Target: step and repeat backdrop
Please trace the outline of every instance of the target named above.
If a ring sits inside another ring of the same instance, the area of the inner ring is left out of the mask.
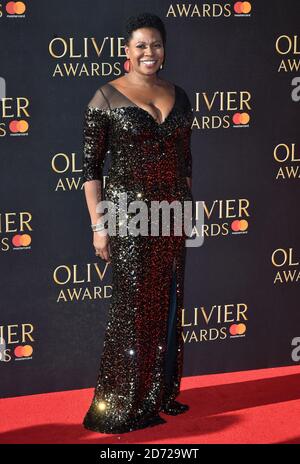
[[[82,184],[82,134],[84,109],[98,87],[124,73],[124,23],[128,16],[147,11],[159,15],[167,26],[166,64],[159,75],[183,87],[190,98],[194,115],[192,136],[193,176],[192,191],[195,205],[204,207],[204,223],[192,232],[204,238],[202,247],[187,247],[185,299],[182,315],[183,335],[185,343],[184,376],[226,372],[300,364],[300,318],[299,297],[300,263],[299,220],[300,130],[300,2],[296,0],[250,1],[204,1],[192,2],[103,0],[87,2],[77,0],[27,1],[0,1],[0,90],[1,94],[0,133],[0,263],[1,267],[0,360],[0,397],[93,387],[97,376],[109,306],[113,290],[111,266],[95,256],[89,217]],[[104,172],[104,187],[110,164],[108,157]]]

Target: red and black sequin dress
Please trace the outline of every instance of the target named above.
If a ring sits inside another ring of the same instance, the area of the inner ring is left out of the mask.
[[[185,242],[187,236],[174,234],[168,235],[111,235],[110,240],[113,290],[97,382],[92,402],[82,422],[85,428],[104,433],[122,433],[166,422],[158,413],[165,402],[176,398],[179,393],[182,373],[184,344],[182,336],[181,311],[183,304],[184,276],[186,247]],[[107,83],[98,88],[85,110],[84,116],[83,167],[83,183],[97,179],[102,180],[102,172],[106,155],[111,154],[111,165],[105,185],[104,198],[118,204],[120,192],[126,192],[128,201],[143,200],[148,204],[152,201],[192,200],[191,192],[187,184],[186,177],[190,177],[192,172],[191,142],[192,111],[190,101],[185,91],[175,84],[175,101],[171,111],[162,123],[158,123],[149,112],[136,105],[112,85]]]

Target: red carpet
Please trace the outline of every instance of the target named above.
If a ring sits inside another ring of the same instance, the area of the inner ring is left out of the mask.
[[[106,435],[88,431],[83,428],[81,422],[92,398],[93,389],[86,389],[1,399],[0,404],[0,443],[42,443],[121,444],[125,443],[160,444],[207,444],[212,443],[217,444],[228,443],[232,444],[283,443],[300,444],[300,365],[285,367],[183,378],[179,400],[190,405],[190,410],[181,415],[175,416],[161,415],[169,422],[155,427],[119,435]]]

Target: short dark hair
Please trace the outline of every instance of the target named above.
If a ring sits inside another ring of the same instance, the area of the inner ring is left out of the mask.
[[[157,29],[160,33],[163,41],[163,45],[165,48],[166,40],[166,30],[163,21],[157,15],[146,12],[138,14],[137,16],[131,16],[126,20],[124,34],[125,38],[125,42],[128,47],[129,42],[132,37],[132,33],[136,30],[140,28],[149,27]]]

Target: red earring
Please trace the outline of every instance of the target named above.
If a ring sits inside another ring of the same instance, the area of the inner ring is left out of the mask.
[[[130,59],[126,59],[124,63],[124,68],[125,72],[128,72],[126,73],[130,72]]]

